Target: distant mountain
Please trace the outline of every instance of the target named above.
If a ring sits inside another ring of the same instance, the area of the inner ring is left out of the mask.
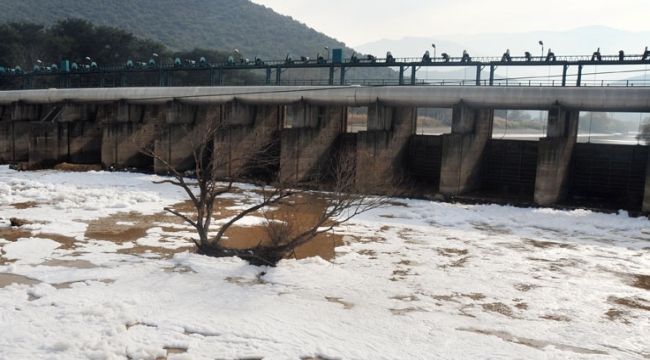
[[[325,46],[330,48],[345,47],[343,43],[327,36],[289,17],[281,15],[266,7],[255,4],[247,0],[46,0],[0,0],[0,23],[24,21],[49,25],[63,18],[79,18],[88,20],[95,24],[113,26],[133,33],[138,36],[157,40],[175,50],[188,50],[196,47],[231,51],[236,48],[247,58],[282,59],[290,52],[295,58],[301,55],[315,57],[317,53],[325,53]],[[351,49],[347,49],[347,55],[351,54]]]
[[[641,54],[646,46],[650,46],[650,32],[630,32],[599,26],[577,28],[573,30],[558,32],[552,31],[520,33],[490,33],[471,35],[450,35],[443,38],[433,35],[429,37],[411,37],[391,40],[385,39],[354,47],[361,52],[381,55],[390,50],[397,57],[420,57],[427,50],[433,52],[430,44],[435,43],[437,47],[437,54],[446,52],[453,56],[460,56],[465,48],[473,56],[499,56],[504,53],[506,49],[510,49],[513,56],[522,56],[525,51],[529,51],[534,55],[541,55],[541,47],[537,42],[541,40],[545,43],[544,52],[550,47],[557,55],[590,55],[600,46],[602,54],[617,54],[621,49],[630,54]]]
[[[545,53],[550,47],[556,55],[590,55],[599,47],[603,55],[609,54],[616,55],[620,49],[629,54],[642,54],[646,45],[650,47],[650,32],[628,32],[600,26],[578,28],[570,31],[555,32],[551,31],[522,33],[489,33],[473,35],[451,35],[443,37],[410,37],[399,39],[384,39],[354,47],[357,51],[383,56],[390,50],[395,57],[421,57],[427,49],[433,54],[432,44],[436,44],[436,53],[438,57],[444,51],[454,58],[462,55],[463,50],[467,50],[471,56],[500,56],[509,48],[512,56],[523,56],[525,51],[529,51],[535,56],[541,56],[542,49],[538,42],[543,40]],[[562,72],[561,68],[531,67],[510,68],[504,67],[499,69],[499,78],[511,77],[536,76],[541,80],[540,76],[556,76],[548,79],[558,80]],[[429,78],[462,78],[467,71],[456,68],[429,69]],[[609,76],[597,76],[597,80],[610,79],[624,80],[636,74],[616,74]],[[585,73],[595,72],[603,68],[585,67]],[[582,80],[594,80],[594,76],[587,76]],[[485,69],[482,75],[484,79],[489,75]],[[571,68],[568,74],[575,73],[575,69]],[[470,73],[468,76],[471,80],[475,75]],[[419,77],[424,77],[421,69]],[[611,71],[617,67],[610,67]]]

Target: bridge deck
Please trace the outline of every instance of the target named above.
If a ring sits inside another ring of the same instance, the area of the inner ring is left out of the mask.
[[[542,110],[558,106],[573,110],[621,112],[650,112],[650,88],[584,87],[466,87],[459,86],[441,87],[401,87],[397,86],[377,87],[345,86],[297,87],[254,86],[250,87],[184,87],[116,88],[66,89],[0,91],[0,106],[17,102],[46,104],[67,102],[80,103],[89,103],[123,101],[134,103],[152,104],[173,101],[198,104],[218,104],[237,100],[248,104],[287,104],[304,101],[315,104],[353,106],[363,106],[377,102],[393,106],[450,107],[461,102],[473,107],[504,109],[519,109]]]

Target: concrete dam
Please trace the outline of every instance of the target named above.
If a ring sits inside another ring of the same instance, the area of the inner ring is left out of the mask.
[[[0,91],[0,163],[25,163],[33,167],[44,167],[63,162],[79,164],[101,164],[106,168],[137,168],[161,172],[166,169],[140,150],[149,145],[170,164],[180,170],[193,169],[192,140],[198,136],[199,124],[212,121],[221,124],[213,140],[217,175],[225,177],[238,173],[241,162],[226,159],[244,158],[246,154],[263,153],[275,160],[274,173],[284,182],[301,183],[321,176],[323,166],[341,152],[354,157],[356,183],[372,192],[399,184],[415,195],[440,194],[449,198],[472,198],[531,203],[543,206],[588,206],[650,213],[650,152],[648,146],[577,143],[580,111],[629,112],[650,112],[650,88],[616,87],[472,87],[457,86],[373,87],[350,86],[304,87],[260,86],[253,87],[113,88]],[[493,139],[494,111],[500,109],[540,110],[548,113],[546,134],[537,141]],[[440,135],[416,135],[417,108],[452,108],[451,132]],[[367,126],[351,133],[348,121],[351,107],[367,107]]]

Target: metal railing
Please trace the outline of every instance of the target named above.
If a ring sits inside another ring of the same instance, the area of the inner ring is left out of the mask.
[[[391,59],[362,57],[345,59],[337,63],[323,59],[281,60],[263,61],[259,60],[212,64],[206,62],[178,64],[160,63],[131,63],[127,65],[84,65],[68,70],[56,67],[39,67],[30,72],[0,67],[0,90],[21,89],[87,87],[177,86],[268,85],[353,85],[376,86],[402,85],[423,86],[613,86],[650,86],[650,80],[584,80],[582,70],[585,65],[614,65],[626,67],[643,65],[650,66],[650,52],[642,55],[603,55],[599,57],[588,55],[557,56],[553,58],[537,57],[474,57],[395,58]],[[558,66],[562,68],[562,75],[543,77],[537,76],[509,78],[497,78],[495,72],[498,67],[509,66]],[[472,79],[423,79],[417,77],[417,71],[424,67],[445,67],[449,66],[474,68],[476,76]],[[395,78],[375,79],[368,78],[360,79],[349,78],[347,71],[359,68],[387,68],[395,71]],[[285,79],[287,70],[302,69],[322,70],[314,79]],[[577,70],[577,74],[568,74],[568,68]],[[489,76],[482,75],[489,70]]]

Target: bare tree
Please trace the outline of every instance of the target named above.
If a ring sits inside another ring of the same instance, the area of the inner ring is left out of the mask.
[[[357,188],[356,183],[354,154],[340,154],[335,157],[331,167],[331,187],[325,191],[311,192],[311,202],[315,196],[322,201],[321,210],[313,217],[296,222],[296,217],[291,214],[279,218],[265,214],[267,218],[266,228],[271,240],[269,244],[261,244],[253,251],[260,257],[274,263],[294,253],[297,248],[312,241],[318,236],[327,232],[361,214],[386,204],[389,198],[385,195],[377,196],[366,195]],[[284,204],[290,208],[296,205]]]
[[[242,172],[238,172],[221,179],[217,179],[215,169],[213,141],[218,131],[223,130],[223,126],[212,121],[208,121],[184,127],[185,132],[192,135],[187,137],[190,144],[194,166],[191,171],[179,171],[168,159],[155,149],[155,144],[141,150],[144,154],[151,157],[164,168],[169,178],[154,182],[158,184],[170,184],[182,188],[188,197],[195,211],[189,214],[167,207],[166,211],[182,219],[196,230],[199,239],[192,238],[200,253],[217,256],[221,254],[226,255],[232,255],[231,251],[220,246],[220,242],[227,230],[244,217],[293,195],[294,191],[278,185],[268,188],[263,183],[262,200],[255,204],[243,210],[220,226],[217,235],[213,237],[209,236],[210,230],[214,217],[214,207],[217,199],[234,191],[234,181]],[[246,159],[236,159],[243,162],[253,158],[257,154],[249,153]],[[254,166],[262,166],[258,161]]]
[[[293,189],[277,181],[267,184],[256,184],[261,186],[261,199],[254,204],[240,211],[219,227],[216,235],[210,237],[210,229],[213,224],[215,202],[218,198],[235,191],[234,182],[242,172],[235,173],[224,179],[216,179],[214,166],[227,166],[214,151],[212,144],[215,136],[223,127],[213,123],[205,123],[188,130],[198,135],[190,137],[195,168],[190,172],[180,172],[153,148],[142,150],[145,154],[152,157],[168,171],[170,177],[156,183],[168,183],[182,188],[190,200],[195,212],[186,213],[170,208],[164,208],[170,213],[182,219],[196,230],[199,239],[193,239],[199,253],[216,257],[229,256],[237,256],[255,265],[275,265],[282,259],[294,252],[296,248],[313,240],[319,235],[329,231],[339,224],[346,222],[360,214],[383,205],[386,201],[386,197],[364,195],[356,190],[355,184],[354,155],[337,156],[331,168],[331,192],[309,192],[313,196],[317,196],[325,203],[317,215],[304,222],[298,223],[295,216],[279,218],[273,218],[269,209],[274,206],[284,206],[295,215],[297,209],[290,207],[307,191]],[[234,249],[225,247],[222,241],[227,230],[243,218],[257,212],[267,217],[266,227],[270,240],[265,242],[262,238],[256,247],[248,249]],[[254,152],[247,155],[250,159],[236,159],[240,163],[255,163],[256,168],[260,166],[259,161],[251,161],[260,154]]]

